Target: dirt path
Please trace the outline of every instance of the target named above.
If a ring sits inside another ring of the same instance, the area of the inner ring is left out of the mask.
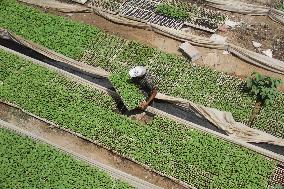
[[[176,54],[181,55],[181,54],[178,50],[178,48],[181,43],[181,42],[175,40],[155,33],[155,32],[123,25],[116,24],[105,19],[93,13],[84,13],[64,14],[57,12],[53,11],[49,11],[49,12],[63,16],[67,16],[67,17],[80,22],[86,23],[92,25],[94,25],[108,33],[127,39],[136,41],[167,52]]]
[[[38,140],[52,145],[78,158],[88,162],[104,170],[116,178],[122,179],[134,186],[142,189],[146,188],[153,189],[157,188],[180,189],[185,189],[183,187],[166,178],[156,174],[131,161],[125,159],[107,150],[92,143],[77,137],[60,129],[54,127],[41,121],[36,119],[17,109],[4,104],[0,102],[0,124],[3,127],[9,128],[30,136]]]

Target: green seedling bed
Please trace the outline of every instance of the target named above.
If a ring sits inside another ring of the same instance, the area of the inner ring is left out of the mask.
[[[1,166],[0,173],[0,188],[7,189],[19,188],[23,189],[36,188],[78,188],[117,189],[130,189],[132,187],[125,183],[113,178],[105,172],[82,161],[77,160],[70,156],[48,145],[37,142],[27,137],[21,136],[5,129],[0,128],[0,162]]]
[[[138,86],[134,83],[133,82],[127,72],[123,71],[119,72],[117,72],[111,75],[109,78],[114,87],[116,91],[120,96],[127,109],[130,110],[137,108],[142,101],[145,100],[145,96],[143,94],[141,90],[140,92],[139,86]]]

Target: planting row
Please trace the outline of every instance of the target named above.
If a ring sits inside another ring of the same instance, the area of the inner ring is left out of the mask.
[[[119,12],[121,16],[122,15],[140,20],[144,20],[143,21],[148,23],[157,24],[161,26],[165,26],[171,28],[178,29],[182,27],[184,23],[181,19],[177,19],[177,18],[173,16],[171,17],[167,15],[164,15],[160,14],[155,10],[157,6],[158,2],[150,0],[129,0],[124,3]]]
[[[101,8],[101,9],[117,13],[119,9],[123,1],[124,0],[94,0],[92,1],[93,5],[92,3],[93,6]]]
[[[120,154],[133,159],[149,166],[153,169],[174,177],[200,188],[266,188],[268,184],[268,180],[275,166],[275,162],[269,160],[264,157],[253,152],[216,138],[212,135],[206,134],[164,118],[156,117],[151,123],[144,125],[112,111],[114,104],[113,100],[105,94],[88,88],[70,81],[52,71],[24,60],[16,56],[0,51],[0,100],[11,102],[30,112],[47,119],[63,127],[79,133],[93,141],[101,144],[116,151]]]
[[[61,17],[54,16],[48,15],[37,10],[31,7],[19,4],[16,0],[0,0],[0,27],[5,28],[25,38],[42,45],[50,49],[52,49],[67,56],[75,59],[81,57],[86,47],[91,40],[100,30],[96,28],[86,25],[79,23],[71,22]]]
[[[189,24],[192,26],[205,28],[211,31],[215,31],[225,22],[226,16],[219,11],[215,11],[209,10],[197,5],[182,1],[164,1],[140,0],[126,0],[119,11],[121,15],[133,17],[149,22],[160,25],[174,28],[179,29],[184,23]],[[172,24],[176,21],[176,25]]]
[[[268,105],[263,108],[260,113],[257,117],[256,121],[253,123],[253,127],[257,128],[266,132],[274,134],[275,136],[284,138],[284,96],[282,93],[280,96],[279,94],[275,101]]]
[[[218,29],[220,25],[224,23],[226,19],[225,15],[218,11],[213,11],[202,7],[197,5],[182,1],[173,1],[170,3],[167,1],[164,2],[166,3],[162,3],[157,6],[156,11],[157,13],[170,17],[180,20],[184,21],[194,26],[201,26],[209,29],[214,31]]]
[[[95,66],[99,66],[109,71],[114,71],[122,69],[128,69],[135,65],[145,65],[160,81],[158,84],[160,91],[167,94],[184,98],[203,105],[231,112],[236,120],[247,124],[254,107],[255,100],[242,91],[244,81],[212,70],[204,67],[196,66],[191,65],[186,59],[173,55],[133,42],[128,41],[105,33],[94,27],[70,21],[61,17],[52,16],[38,11],[32,8],[19,4],[14,0],[4,0],[0,2],[0,26],[9,29],[17,34],[65,55],[78,60],[83,57],[82,61]],[[259,118],[266,120],[273,120],[276,126],[271,130],[272,134],[278,135],[278,130],[282,125],[276,113],[267,114],[265,108]],[[263,128],[267,131],[270,126],[269,122],[257,122],[254,126],[258,128]],[[283,109],[282,105],[275,103],[276,109]]]
[[[69,156],[47,145],[34,142],[32,139],[15,134],[5,129],[0,128],[0,162],[1,166],[0,173],[0,188],[10,189],[15,188],[88,188],[123,189],[132,188],[128,184],[115,180],[105,173],[80,161],[76,160]]]

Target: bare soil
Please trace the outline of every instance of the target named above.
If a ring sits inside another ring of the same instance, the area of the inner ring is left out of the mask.
[[[186,189],[180,185],[165,177],[159,175],[153,172],[148,170],[143,167],[108,150],[102,147],[98,146],[93,143],[77,137],[73,135],[55,127],[33,117],[25,113],[20,110],[0,102],[0,119],[18,126],[37,135],[54,142],[59,146],[63,146],[79,154],[120,170],[163,188],[172,189]]]
[[[94,25],[108,33],[127,39],[134,40],[150,46],[170,53],[181,54],[177,49],[179,48],[177,47],[181,44],[180,42],[170,38],[157,34],[154,32],[132,27],[116,24],[105,19],[93,13],[78,13],[71,15],[67,16],[74,20],[86,23],[92,25]],[[66,14],[59,13],[59,15],[66,16]]]
[[[279,2],[279,0],[239,0],[245,3],[259,5],[271,7],[275,5],[275,4]]]
[[[284,26],[271,20],[268,16],[247,16],[235,14],[233,18],[235,20],[244,22],[242,25],[229,32],[220,35],[228,37],[228,40],[234,44],[238,45],[245,48],[255,52],[262,53],[263,50],[271,49],[273,53],[273,58],[284,61]],[[262,44],[261,48],[254,48],[252,41],[254,41]]]

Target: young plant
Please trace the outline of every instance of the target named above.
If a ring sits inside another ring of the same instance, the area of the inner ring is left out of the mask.
[[[277,8],[279,9],[277,10],[284,11],[284,1],[283,1],[279,3]]]
[[[185,19],[189,17],[189,13],[182,7],[179,7],[165,3],[161,3],[163,4],[159,4],[156,9],[156,12],[162,15],[174,18],[178,20],[183,20],[181,21],[187,20]]]
[[[256,96],[257,101],[261,102],[263,104],[267,105],[271,104],[276,97],[280,94],[278,90],[277,91],[278,86],[283,82],[279,79],[276,79],[271,77],[265,76],[262,75],[256,72],[253,72],[250,78],[249,76],[246,81],[246,87],[248,91],[251,95]]]
[[[277,184],[273,186],[272,189],[284,189],[284,185],[280,184]]]

